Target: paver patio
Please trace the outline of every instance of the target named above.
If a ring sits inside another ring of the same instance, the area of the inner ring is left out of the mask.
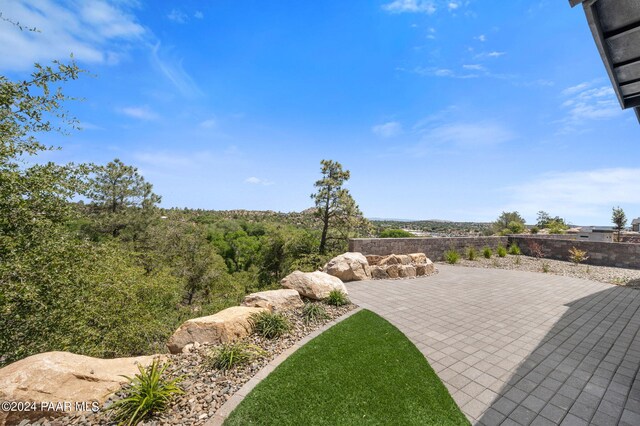
[[[486,425],[640,425],[640,291],[581,279],[527,272],[437,265],[441,273],[434,276],[405,280],[360,281],[347,283],[351,299],[362,307],[374,311],[394,324],[409,337],[424,354],[472,423]]]

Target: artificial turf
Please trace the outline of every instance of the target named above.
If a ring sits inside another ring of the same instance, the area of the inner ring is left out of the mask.
[[[225,422],[225,426],[244,425],[470,425],[420,351],[395,327],[374,313],[363,310],[334,326],[302,347],[281,364],[246,397]]]

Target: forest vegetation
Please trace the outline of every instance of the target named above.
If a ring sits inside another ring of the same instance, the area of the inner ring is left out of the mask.
[[[250,212],[242,211],[222,212],[185,209],[160,209],[161,198],[135,167],[116,159],[104,165],[43,163],[37,155],[53,149],[38,141],[38,135],[47,132],[71,132],[77,123],[63,107],[69,100],[58,85],[79,78],[83,72],[72,60],[67,64],[55,61],[51,66],[36,65],[30,80],[12,81],[0,75],[0,366],[39,352],[61,350],[99,357],[116,357],[162,352],[167,338],[186,319],[213,313],[239,302],[245,293],[276,287],[280,279],[294,270],[311,271],[320,267],[335,254],[346,251],[348,237],[371,236],[372,228],[343,184],[350,176],[338,161],[322,160],[321,179],[316,183],[315,206],[301,213]]]

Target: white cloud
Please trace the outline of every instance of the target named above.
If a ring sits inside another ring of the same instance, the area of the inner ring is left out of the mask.
[[[132,157],[138,162],[143,164],[144,168],[154,173],[168,173],[168,176],[178,176],[183,174],[186,170],[193,171],[208,171],[214,168],[226,167],[230,165],[237,167],[244,164],[242,158],[242,153],[233,147],[215,152],[210,150],[190,151],[158,151],[158,150],[135,152]]]
[[[197,97],[202,95],[202,92],[197,85],[183,67],[182,60],[171,57],[171,49],[161,49],[161,43],[157,42],[151,49],[151,62],[162,75],[173,84],[176,89],[184,96],[189,97]]]
[[[438,125],[425,130],[422,137],[423,142],[429,145],[438,145],[460,147],[466,148],[471,147],[478,147],[491,146],[507,142],[514,139],[515,135],[512,131],[502,124],[491,122],[451,122]]]
[[[157,120],[159,118],[158,114],[153,111],[147,106],[132,106],[128,107],[120,108],[119,112],[132,118],[147,121]]]
[[[468,70],[485,71],[486,69],[483,65],[477,64],[467,64],[463,65],[463,68]]]
[[[599,120],[605,120],[620,116],[623,112],[618,103],[614,90],[609,86],[593,87],[595,82],[584,82],[577,85],[564,89],[561,94],[565,99],[560,106],[565,110],[567,115],[556,122],[562,123],[561,134],[565,133],[582,132],[590,121]]]
[[[183,24],[187,22],[188,18],[188,17],[185,13],[178,9],[172,9],[170,13],[167,16],[168,19],[178,23]]]
[[[505,210],[517,210],[526,216],[534,217],[537,211],[542,210],[554,212],[568,218],[583,218],[580,220],[596,220],[600,217],[609,217],[612,207],[632,204],[640,206],[640,192],[636,189],[640,187],[640,168],[605,168],[584,171],[562,172],[554,172],[541,175],[528,182],[503,188],[502,192],[513,195],[509,205],[505,206]],[[583,225],[588,225],[594,223],[579,223]]]
[[[384,138],[388,138],[393,137],[399,135],[402,131],[402,125],[398,122],[393,121],[373,126],[371,131],[378,136]]]
[[[452,149],[482,149],[513,141],[518,135],[505,124],[492,120],[485,120],[479,121],[460,119],[465,111],[453,105],[420,120],[412,127],[412,131],[418,136],[420,141],[408,150],[410,154],[418,156],[430,155],[437,151]]]
[[[40,32],[23,31],[12,25],[0,25],[0,68],[2,70],[20,71],[30,69],[34,62],[46,62],[67,57],[71,54],[80,62],[114,64],[127,48],[122,41],[133,42],[142,42],[147,35],[146,30],[138,23],[125,2],[109,2],[105,0],[97,0],[77,2],[71,0],[56,2],[49,0],[18,0],[3,3],[2,10],[3,15],[30,28],[36,27]]]
[[[200,123],[200,127],[209,129],[217,127],[217,121],[215,118],[212,118],[205,120]]]
[[[480,35],[474,38],[480,41],[481,42],[485,42],[487,39],[485,35],[483,34]]]
[[[250,177],[246,179],[245,178],[245,183],[253,184],[254,185],[260,185],[267,186],[272,185],[275,183],[273,182],[268,180],[255,177]]]
[[[447,6],[449,10],[455,10],[459,8],[460,6],[460,4],[456,2],[449,2]]]
[[[392,2],[384,5],[383,4],[382,8],[387,11],[391,13],[425,13],[430,15],[436,12],[437,9],[433,1],[423,0],[396,0]]]
[[[464,79],[480,77],[478,74],[471,73],[459,73],[447,68],[440,68],[432,67],[426,68],[418,67],[413,70],[414,73],[424,76],[444,77]]]
[[[563,95],[568,96],[576,94],[590,87],[592,83],[590,82],[584,82],[577,85],[564,89],[561,93]]]
[[[194,14],[194,18],[198,19],[202,19],[204,18],[204,14],[200,11],[196,11]]]
[[[475,55],[475,59],[476,59],[497,58],[506,55],[506,52],[500,51],[492,51],[488,52],[482,52]]]

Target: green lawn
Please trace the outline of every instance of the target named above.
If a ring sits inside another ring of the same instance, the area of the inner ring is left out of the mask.
[[[424,357],[412,343],[395,327],[374,313],[363,310],[333,327],[298,350],[256,387],[231,414],[224,425],[360,425],[470,425]]]

